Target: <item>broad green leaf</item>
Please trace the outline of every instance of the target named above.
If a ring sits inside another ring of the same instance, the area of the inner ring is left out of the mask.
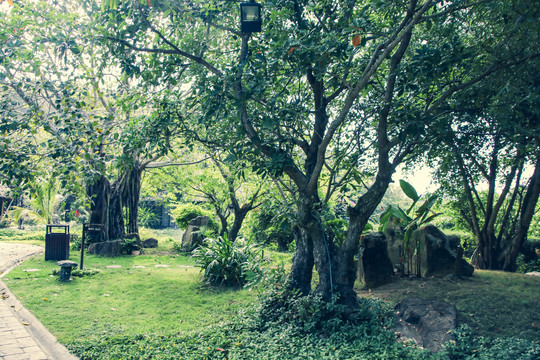
[[[416,190],[411,184],[404,180],[399,180],[401,189],[402,189],[406,196],[413,200],[414,202],[418,201],[419,197]]]

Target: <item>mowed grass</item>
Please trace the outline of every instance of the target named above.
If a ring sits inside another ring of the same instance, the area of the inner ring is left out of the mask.
[[[37,226],[27,230],[21,230],[14,228],[0,228],[0,242],[6,242],[19,244],[38,245],[45,245],[45,226]]]
[[[202,285],[198,268],[194,268],[192,259],[183,255],[153,256],[146,255],[109,258],[85,255],[84,270],[92,269],[99,270],[98,274],[81,277],[74,277],[70,283],[63,283],[58,280],[58,276],[51,276],[52,271],[58,268],[55,261],[44,261],[43,254],[28,260],[24,264],[10,272],[3,280],[22,302],[61,342],[66,343],[78,338],[110,331],[127,334],[145,333],[168,334],[194,329],[227,320],[240,309],[249,306],[255,299],[255,294],[246,290],[222,289],[210,288]],[[79,252],[72,252],[70,259],[79,263]],[[106,265],[121,265],[121,269],[107,268]],[[168,267],[156,267],[156,265],[171,265]],[[41,269],[38,271],[26,271],[29,269]],[[134,266],[145,266],[145,268],[134,268]]]
[[[468,325],[480,335],[490,337],[508,337],[513,336],[536,341],[540,340],[540,277],[496,271],[476,270],[471,278],[454,279],[450,278],[404,279],[395,279],[392,283],[373,289],[361,289],[361,283],[357,286],[359,296],[374,298],[380,298],[389,302],[393,305],[407,297],[416,296],[432,299],[439,299],[455,305],[458,311],[458,323]]]

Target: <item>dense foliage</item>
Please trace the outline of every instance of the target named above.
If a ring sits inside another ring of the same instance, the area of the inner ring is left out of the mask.
[[[469,329],[461,329],[455,333],[455,341],[448,344],[446,349],[436,354],[397,342],[394,333],[385,328],[389,321],[387,307],[379,301],[365,300],[361,302],[359,316],[353,321],[347,320],[343,307],[333,303],[327,303],[316,297],[285,296],[279,292],[268,296],[256,310],[244,313],[228,323],[211,326],[197,331],[172,335],[147,335],[143,334],[132,336],[109,332],[75,341],[69,344],[69,349],[83,360],[128,359],[188,359],[192,360],[215,359],[247,360],[258,359],[325,359],[329,360],[356,359],[408,359],[412,360],[431,359],[436,360],[489,359],[532,360],[540,356],[540,344],[513,338],[493,340],[473,337]],[[285,303],[283,312],[276,314],[272,305],[276,301]]]
[[[213,285],[236,286],[236,287],[245,285],[247,281],[257,276],[262,272],[261,267],[264,262],[264,253],[261,247],[253,243],[240,240],[233,242],[225,236],[215,239],[209,239],[204,240],[204,244],[193,251],[192,256],[203,273],[204,281],[208,284]]]

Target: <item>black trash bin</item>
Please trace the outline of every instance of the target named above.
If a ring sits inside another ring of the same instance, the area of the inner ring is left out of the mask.
[[[70,240],[69,225],[46,225],[45,250],[45,260],[67,260],[69,257],[69,244]],[[59,230],[64,232],[53,232],[53,230]]]

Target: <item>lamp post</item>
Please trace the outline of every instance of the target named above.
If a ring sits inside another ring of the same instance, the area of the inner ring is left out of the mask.
[[[250,0],[249,3],[240,3],[241,31],[243,33],[247,33],[260,32],[262,24],[261,9],[261,5],[255,2],[255,0]]]

